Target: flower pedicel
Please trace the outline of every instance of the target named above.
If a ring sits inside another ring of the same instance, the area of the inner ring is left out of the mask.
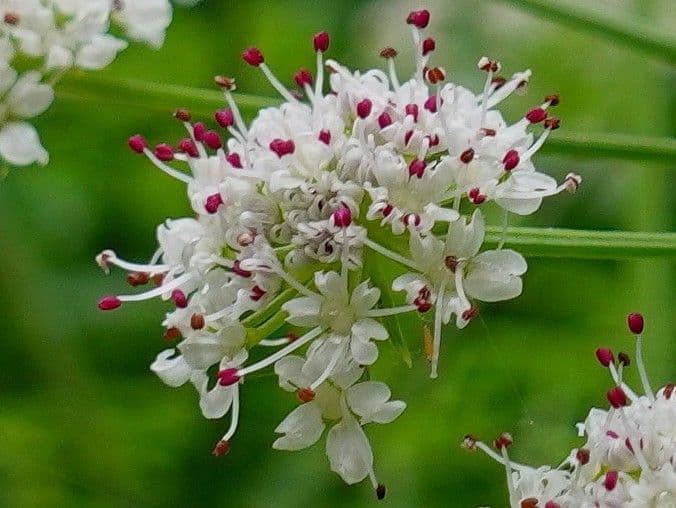
[[[242,54],[245,62],[262,71],[283,99],[281,106],[262,109],[251,123],[246,125],[234,99],[235,79],[217,76],[228,106],[214,114],[216,128],[192,120],[189,110],[176,110],[175,117],[186,129],[186,136],[174,144],[149,145],[140,134],[129,138],[130,149],[146,156],[160,170],[185,183],[195,217],[168,220],[157,228],[159,247],[148,264],[130,263],[106,249],[96,259],[106,272],[113,265],[129,271],[128,280],[133,287],[153,281],[156,287],[143,293],[103,297],[98,306],[103,310],[113,310],[128,302],[160,297],[176,305],[164,318],[165,338],[183,340],[159,354],[150,367],[170,387],[191,382],[200,394],[200,406],[206,418],[220,418],[230,411],[231,425],[214,450],[215,456],[227,453],[238,423],[241,383],[252,373],[273,367],[282,389],[297,393],[300,404],[276,427],[275,449],[298,450],[318,442],[327,427],[326,450],[332,470],[350,484],[369,478],[380,498],[386,492],[375,476],[371,447],[362,426],[389,423],[402,413],[406,403],[390,400],[390,389],[382,382],[367,380],[367,369],[378,359],[378,343],[393,338],[386,327],[394,315],[431,313],[433,322],[431,377],[437,377],[442,325],[454,320],[457,327],[465,327],[478,312],[476,303],[512,299],[521,293],[526,261],[512,249],[483,250],[485,227],[481,208],[492,202],[506,211],[523,215],[535,212],[545,197],[578,188],[580,177],[571,173],[561,184],[534,169],[532,157],[560,122],[548,112],[560,99],[552,94],[510,126],[495,108],[503,99],[527,86],[530,70],[503,78],[497,61],[481,57],[478,67],[487,77],[480,95],[445,80],[445,70],[428,65],[436,42],[424,36],[430,13],[423,9],[407,16],[417,53],[415,74],[403,83],[396,73],[394,48],[381,51],[389,71],[352,72],[333,60],[324,60],[331,40],[324,31],[312,39],[317,61],[316,76],[303,68],[293,77],[301,92],[289,90],[276,78],[259,48],[249,48]],[[248,361],[248,351],[255,347],[274,351],[259,361]],[[383,282],[377,279],[375,265],[394,267]],[[383,304],[383,293],[398,292],[396,304]],[[206,372],[216,364],[219,370],[214,379]],[[531,128],[542,129],[536,138]]]

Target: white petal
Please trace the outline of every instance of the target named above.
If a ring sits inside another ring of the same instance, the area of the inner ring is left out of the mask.
[[[337,272],[333,271],[328,272],[315,272],[315,285],[322,295],[328,296],[332,298],[340,297],[344,297],[346,289],[340,276]]]
[[[284,389],[291,392],[296,391],[297,387],[303,387],[307,385],[308,381],[302,373],[302,371],[305,361],[303,358],[295,355],[289,355],[277,361],[274,366],[275,375],[276,373],[279,378],[279,386]]]
[[[317,299],[308,297],[302,297],[288,301],[282,306],[282,310],[286,311],[289,315],[287,321],[292,324],[299,326],[315,327],[319,324],[320,303]]]
[[[526,261],[520,253],[510,249],[502,249],[498,250],[491,250],[483,252],[475,257],[473,263],[484,263],[489,265],[495,269],[500,270],[515,275],[523,275],[527,270],[527,265]]]
[[[109,65],[115,58],[118,52],[127,47],[127,43],[108,34],[103,34],[94,36],[89,43],[82,47],[78,52],[76,56],[75,62],[78,67],[89,70],[99,70]]]
[[[378,359],[378,350],[376,345],[372,342],[367,340],[365,341],[353,336],[350,342],[350,348],[352,356],[357,363],[361,365],[371,365]]]
[[[485,228],[485,224],[483,216],[477,208],[471,218],[470,223],[465,223],[464,216],[449,224],[449,230],[448,239],[446,243],[446,248],[448,252],[458,257],[467,258],[474,256],[479,250],[484,239]]]
[[[190,379],[192,370],[187,364],[181,355],[171,358],[175,353],[175,349],[166,349],[158,354],[154,362],[150,365],[150,369],[166,384],[172,387],[177,387],[182,385]]]
[[[501,207],[510,212],[520,215],[528,215],[533,213],[538,210],[542,202],[542,198],[529,198],[525,199],[507,198],[496,198],[495,201]]]
[[[6,99],[9,110],[16,116],[23,118],[30,118],[39,115],[47,109],[54,99],[54,92],[51,86],[40,82],[42,77],[40,73],[33,71],[24,74],[19,78],[10,91]]]
[[[363,313],[372,308],[377,303],[380,298],[380,289],[373,287],[369,287],[368,281],[364,281],[354,288],[351,296],[350,305],[358,312]]]
[[[27,165],[37,162],[41,164],[45,164],[49,161],[49,156],[47,152],[42,146],[36,130],[30,124],[22,122],[7,123],[0,131],[0,156],[10,164],[20,166]]]
[[[522,291],[522,282],[520,278],[505,271],[494,269],[488,265],[484,265],[480,267],[473,268],[464,280],[464,288],[468,296],[487,302],[494,302],[506,300],[519,296]]]
[[[223,342],[215,338],[209,337],[187,339],[181,342],[178,346],[186,362],[193,368],[199,370],[205,370],[217,363],[225,356],[227,350],[224,346]]]
[[[389,401],[391,394],[389,387],[385,383],[374,381],[367,381],[353,386],[348,389],[346,393],[346,399],[348,404],[353,412],[360,416],[361,424],[363,425],[370,422],[385,423],[389,423],[398,417],[406,407],[405,403],[401,401]]]
[[[233,399],[233,391],[232,387],[226,387],[217,383],[210,391],[202,390],[200,401],[200,407],[205,418],[212,419],[222,418],[229,410]]]
[[[311,402],[301,405],[292,411],[278,426],[274,432],[285,434],[273,442],[273,448],[283,450],[299,450],[310,446],[317,442],[321,436],[325,427],[321,415],[321,410],[318,404],[314,402]]]
[[[354,323],[351,330],[353,335],[365,341],[370,339],[381,340],[386,340],[388,337],[388,333],[384,326],[373,319],[365,318]]]
[[[342,421],[329,430],[326,441],[326,451],[332,470],[340,475],[346,483],[353,484],[363,480],[373,469],[373,456],[369,441],[357,421],[352,416],[346,415]]]

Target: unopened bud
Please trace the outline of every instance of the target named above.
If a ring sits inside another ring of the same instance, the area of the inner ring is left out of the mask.
[[[627,317],[627,323],[629,328],[631,332],[637,335],[642,334],[644,327],[644,319],[641,313],[630,313]]]

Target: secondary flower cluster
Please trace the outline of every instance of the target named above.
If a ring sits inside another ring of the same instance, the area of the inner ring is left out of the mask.
[[[499,62],[483,57],[477,67],[486,74],[485,88],[478,95],[445,80],[444,70],[428,66],[436,41],[423,35],[430,16],[424,9],[408,15],[416,51],[416,72],[402,83],[395,70],[393,47],[381,51],[389,71],[352,72],[334,60],[323,60],[330,43],[327,32],[315,34],[316,74],[302,68],[293,78],[299,90],[289,90],[274,75],[257,47],[243,52],[245,62],[261,71],[283,98],[282,105],[261,110],[250,124],[245,123],[233,96],[234,78],[216,77],[229,107],[215,112],[216,127],[192,121],[190,112],[179,108],[174,115],[185,127],[186,137],[172,145],[163,143],[151,148],[140,134],[129,139],[131,149],[146,156],[160,170],[185,183],[195,217],[168,220],[157,228],[158,249],[148,264],[129,263],[107,249],[96,260],[106,271],[112,264],[129,271],[128,280],[133,287],[154,281],[156,287],[143,293],[104,297],[98,304],[103,311],[118,308],[122,303],[160,297],[176,304],[164,321],[166,339],[182,339],[176,346],[161,352],[150,368],[171,387],[191,382],[199,393],[202,412],[208,418],[219,418],[231,411],[231,425],[213,453],[226,454],[238,423],[241,383],[252,373],[273,366],[282,389],[296,393],[302,403],[279,424],[273,448],[295,450],[317,443],[327,425],[326,450],[333,471],[352,484],[369,476],[380,498],[385,491],[375,478],[372,451],[362,427],[368,423],[390,423],[405,409],[405,403],[391,400],[386,384],[370,380],[368,369],[379,357],[377,342],[398,338],[391,320],[399,314],[434,314],[430,337],[431,377],[436,377],[443,323],[465,327],[477,313],[476,301],[494,302],[519,296],[527,263],[519,253],[502,247],[483,251],[485,224],[481,208],[492,202],[507,212],[529,214],[537,210],[545,197],[577,188],[581,178],[571,173],[562,184],[534,169],[532,157],[560,122],[547,111],[560,100],[552,94],[510,126],[495,107],[512,93],[526,88],[530,70],[502,78]],[[262,348],[273,348],[274,353],[261,357]],[[530,129],[543,127],[536,139]],[[247,360],[254,347],[256,361]],[[325,70],[330,91],[325,93]]]
[[[512,440],[508,434],[501,435],[494,443],[500,454],[468,435],[463,444],[470,449],[479,448],[506,467],[511,507],[518,508],[591,508],[596,507],[667,508],[676,506],[676,396],[673,382],[653,393],[642,360],[642,345],[643,317],[639,314],[629,314],[628,319],[629,328],[636,336],[636,361],[644,394],[638,395],[622,381],[623,369],[631,363],[628,354],[619,353],[617,361],[610,349],[601,348],[596,351],[597,360],[609,371],[614,385],[606,394],[611,407],[607,410],[592,408],[584,423],[578,423],[580,435],[587,435],[587,441],[582,447],[572,450],[567,459],[556,468],[545,466],[534,468],[510,461],[507,450]]]
[[[88,70],[97,70],[108,66],[120,51],[127,47],[126,41],[108,33],[112,23],[119,25],[130,39],[144,42],[158,49],[163,44],[166,29],[172,19],[172,8],[168,0],[0,0],[0,125],[0,159],[11,165],[20,166],[36,163],[47,164],[48,154],[41,144],[37,131],[31,124],[24,121],[40,114],[49,107],[54,97],[53,87],[64,72],[73,67]]]

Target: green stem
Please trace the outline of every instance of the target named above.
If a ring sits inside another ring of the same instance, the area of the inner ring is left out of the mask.
[[[103,103],[130,106],[143,109],[168,112],[180,107],[186,108],[195,114],[210,115],[217,109],[225,107],[226,102],[222,93],[214,85],[214,89],[207,89],[129,79],[110,78],[100,74],[93,74],[75,71],[61,79],[56,95],[62,99],[78,101],[85,100]],[[238,105],[244,112],[254,112],[262,108],[277,105],[280,101],[272,98],[241,94],[234,94]]]
[[[553,257],[607,259],[617,260],[631,258],[661,257],[665,258],[676,257],[676,233],[660,232],[596,231],[547,228],[507,227],[506,247],[515,249],[529,257]],[[485,241],[496,243],[501,239],[502,226],[488,226]]]
[[[547,20],[590,32],[639,50],[672,64],[676,62],[676,40],[668,34],[655,29],[646,22],[642,22],[624,15],[615,14],[611,16],[593,11],[567,2],[548,0],[502,0]]]
[[[171,111],[177,107],[184,107],[199,115],[211,115],[214,110],[224,107],[225,101],[220,91],[159,83],[154,83],[130,79],[116,79],[94,74],[80,72],[71,74],[63,78],[56,94],[64,100],[78,101],[82,100],[166,112]],[[561,134],[557,133],[546,142],[543,152],[559,155],[571,155],[597,158],[614,158],[640,160],[673,161],[676,156],[676,140],[669,138],[647,137],[619,134]],[[255,113],[258,109],[276,105],[280,102],[272,98],[241,94],[237,94],[236,99],[240,108],[246,113]]]
[[[279,329],[286,324],[286,319],[289,315],[284,311],[280,311],[276,313],[269,319],[257,328],[248,328],[246,341],[248,346],[251,347],[257,344],[262,340],[270,337],[271,334]]]

